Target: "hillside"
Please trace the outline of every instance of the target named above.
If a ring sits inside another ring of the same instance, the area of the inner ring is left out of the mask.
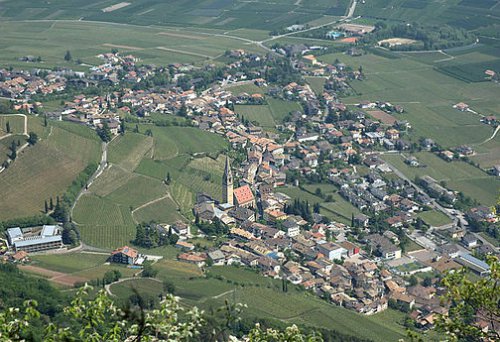
[[[121,244],[127,244],[135,235],[135,223],[154,221],[168,223],[192,218],[191,210],[194,202],[194,194],[204,190],[217,198],[221,194],[220,179],[223,164],[220,159],[212,160],[227,147],[225,140],[214,134],[202,132],[195,128],[185,127],[160,127],[140,125],[140,131],[144,132],[147,128],[151,128],[153,136],[129,132],[116,138],[109,145],[109,164],[105,171],[94,183],[77,203],[74,212],[74,221],[79,224],[83,241],[93,246],[112,249]],[[172,181],[168,186],[164,181],[169,173]],[[215,173],[211,180],[206,180],[211,171]],[[194,159],[193,154],[202,154]],[[211,155],[203,158],[204,153]]]
[[[100,159],[100,141],[93,131],[88,128],[71,124],[53,122],[50,127],[44,127],[41,119],[29,116],[28,130],[36,132],[41,140],[35,146],[26,148],[17,158],[10,167],[0,174],[0,187],[2,191],[2,201],[0,201],[0,220],[4,220],[40,214],[43,210],[45,201],[51,197],[55,200],[56,196],[62,196],[68,187],[76,177],[89,163],[96,162]]]

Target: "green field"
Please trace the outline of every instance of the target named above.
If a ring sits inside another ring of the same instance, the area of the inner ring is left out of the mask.
[[[193,218],[191,212],[196,191],[204,191],[211,194],[217,198],[221,196],[221,180],[223,168],[223,158],[213,159],[203,154],[215,156],[227,147],[226,143],[222,137],[190,127],[159,127],[148,125],[139,125],[140,131],[152,129],[153,137],[135,133],[127,133],[114,139],[110,144],[108,154],[110,164],[99,178],[89,187],[89,191],[78,201],[73,214],[73,219],[79,226],[83,241],[93,246],[110,249],[129,243],[135,236],[135,224],[141,222],[157,221],[165,224]],[[171,177],[171,182],[168,186],[164,181],[169,173]]]
[[[290,112],[303,110],[299,103],[287,101],[279,99],[269,98],[267,101],[268,105],[235,105],[235,112],[247,120],[254,122],[267,129],[274,129],[276,125],[281,124],[283,120]]]
[[[332,16],[340,16],[345,14],[349,1],[345,0],[328,1],[320,0],[314,0],[296,4],[295,0],[283,0],[272,2],[243,3],[231,0],[223,1],[200,0],[195,2],[184,0],[177,1],[145,0],[134,1],[129,5],[122,8],[104,12],[106,8],[117,3],[109,0],[101,1],[94,0],[90,1],[77,0],[42,2],[36,3],[26,0],[15,1],[9,0],[2,3],[3,8],[0,18],[4,20],[35,19],[53,20],[70,19],[77,20],[81,18],[87,21],[102,21],[149,26],[166,26],[211,28],[211,30],[202,29],[206,32],[245,28],[242,32],[234,31],[230,33],[254,39],[262,37],[261,33],[254,29],[265,30],[280,29],[298,22],[305,23],[321,18],[325,15]]]
[[[81,125],[72,130],[68,130],[66,124],[54,122],[51,128],[43,126],[39,118],[29,118],[28,130],[37,131],[41,140],[33,147],[27,147],[9,168],[0,174],[0,183],[3,199],[0,203],[0,219],[9,219],[39,214],[43,209],[44,201],[52,197],[61,196],[76,177],[89,163],[99,161],[100,143],[98,138],[93,131]]]
[[[420,163],[421,167],[416,168],[410,167],[404,163],[403,157],[399,155],[386,155],[382,158],[396,167],[408,177],[413,180],[418,176],[428,175],[439,181],[445,181],[448,188],[458,191],[462,191],[466,195],[476,199],[484,205],[493,205],[496,201],[500,187],[500,180],[487,174],[481,170],[462,161],[456,161],[449,163],[432,153],[426,152],[421,152],[415,154]]]
[[[331,184],[312,184],[310,185],[304,185],[304,190],[294,187],[289,187],[279,188],[278,191],[287,195],[294,199],[298,199],[308,201],[311,207],[316,203],[320,203],[321,208],[319,213],[330,219],[350,225],[352,213],[355,215],[361,212],[340,196],[337,192],[336,187]],[[316,195],[315,192],[318,187],[324,196],[323,198]],[[324,198],[329,195],[334,199],[330,202],[326,202]]]
[[[7,123],[9,123],[10,127],[11,134],[23,134],[24,132],[24,118],[20,116],[16,116],[6,115],[0,114],[0,137],[6,134],[7,134]]]
[[[433,210],[428,210],[430,211],[424,211],[417,214],[417,217],[421,218],[426,224],[437,227],[438,226],[440,226],[451,223],[451,221],[446,215],[441,212]]]

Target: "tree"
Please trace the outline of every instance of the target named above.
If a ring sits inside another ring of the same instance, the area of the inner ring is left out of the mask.
[[[143,270],[141,274],[142,277],[146,277],[153,278],[157,276],[158,270],[153,268],[151,263],[149,262],[145,262],[143,268]]]
[[[9,148],[11,152],[9,157],[11,158],[9,159],[15,160],[17,157],[17,145],[15,141],[12,141],[11,146]]]
[[[500,264],[497,257],[490,256],[487,261],[490,267],[490,274],[477,280],[471,280],[467,275],[465,269],[452,273],[447,274],[443,279],[442,283],[447,289],[443,298],[450,306],[448,315],[439,315],[437,322],[437,329],[446,333],[450,341],[489,341],[500,340],[499,322],[500,318]],[[484,322],[489,325],[489,329],[485,331],[476,324],[480,321]]]
[[[175,292],[175,285],[171,282],[167,280],[166,279],[163,283],[163,288],[166,293],[170,294],[174,294]]]
[[[8,120],[6,123],[6,131],[7,133],[11,133],[11,130],[10,123]]]
[[[48,213],[49,209],[48,210],[48,205],[47,200],[45,200],[44,207],[44,212],[47,213]]]
[[[70,61],[72,60],[72,56],[69,50],[67,50],[65,54],[64,59],[66,61]]]
[[[44,127],[47,127],[48,123],[47,119],[47,115],[44,115],[44,122],[43,123]]]
[[[98,127],[96,130],[97,134],[98,134],[102,141],[107,142],[111,141],[112,136],[111,132],[107,123],[105,123],[101,126],[103,127]]]
[[[182,104],[177,114],[178,116],[182,117],[186,117],[187,115],[187,108],[185,104]]]
[[[418,284],[418,279],[413,275],[409,278],[409,282],[410,286],[414,286]]]
[[[30,145],[33,146],[37,143],[38,139],[38,138],[37,134],[33,132],[29,132],[29,136],[27,140]]]

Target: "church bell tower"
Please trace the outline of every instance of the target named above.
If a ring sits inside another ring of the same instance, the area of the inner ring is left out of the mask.
[[[226,161],[225,166],[223,179],[222,184],[223,192],[222,197],[223,203],[227,203],[233,205],[234,205],[233,192],[233,178],[231,170],[230,162],[228,157],[226,157]]]

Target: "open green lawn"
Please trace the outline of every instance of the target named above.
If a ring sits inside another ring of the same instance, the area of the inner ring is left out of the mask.
[[[430,211],[424,211],[417,214],[417,216],[421,218],[426,224],[437,227],[440,226],[451,223],[451,220],[444,214],[442,212],[433,210],[428,210]]]
[[[0,137],[8,133],[7,130],[7,123],[10,127],[10,133],[13,134],[23,134],[24,132],[24,118],[21,116],[17,116],[0,114]]]
[[[445,181],[447,185],[450,189],[463,192],[464,194],[476,199],[484,205],[493,205],[498,197],[498,192],[500,188],[500,180],[487,174],[481,170],[462,161],[456,161],[449,163],[432,153],[426,152],[421,152],[415,154],[420,163],[421,167],[416,168],[410,167],[404,163],[404,159],[399,155],[385,155],[383,158],[404,173],[408,178],[413,179],[418,176],[428,175],[439,181]]]
[[[273,117],[269,105],[235,105],[235,112],[243,118],[252,122],[256,122],[259,125],[263,127],[268,129],[276,127],[276,122]]]
[[[65,273],[73,273],[97,267],[103,265],[107,260],[108,256],[104,255],[77,253],[70,253],[62,255],[54,254],[32,256],[33,265],[54,271]]]
[[[326,81],[326,78],[322,77],[306,77],[306,79],[307,83],[311,86],[312,90],[317,94],[322,94],[324,90],[324,85]]]

